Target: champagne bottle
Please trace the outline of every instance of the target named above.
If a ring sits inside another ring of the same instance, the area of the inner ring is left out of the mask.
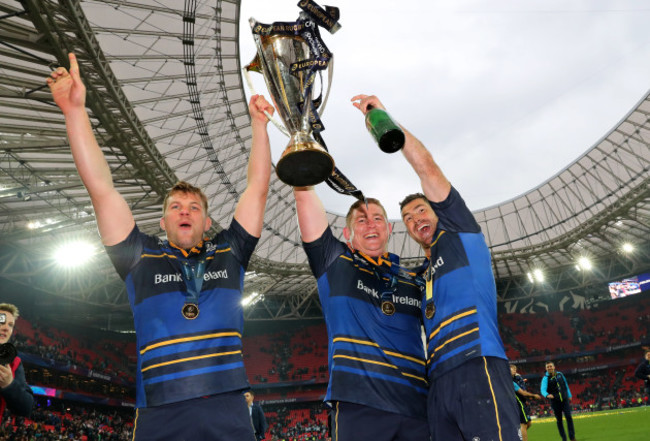
[[[400,127],[385,110],[373,107],[369,105],[365,118],[366,127],[377,143],[382,151],[389,153],[393,153],[398,151],[404,146],[405,138],[404,133]]]

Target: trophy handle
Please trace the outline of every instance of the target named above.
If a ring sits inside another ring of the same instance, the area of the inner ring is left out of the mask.
[[[248,87],[250,91],[253,95],[258,95],[253,85],[250,77],[249,68],[255,61],[255,58],[254,61],[250,63],[246,66],[242,68],[242,72],[245,79]],[[271,115],[268,111],[264,110],[264,114],[266,115],[270,122],[271,122],[286,136],[291,137],[291,133],[275,118]]]
[[[325,94],[325,96],[321,105],[319,109],[319,113],[323,113],[328,100],[331,89],[333,75],[334,57],[333,53],[330,59],[327,70],[328,74],[328,79],[327,90]],[[322,84],[322,80],[321,78],[321,82]]]

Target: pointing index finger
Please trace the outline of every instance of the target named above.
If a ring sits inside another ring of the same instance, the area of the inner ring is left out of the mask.
[[[79,68],[77,59],[75,54],[71,52],[71,53],[68,54],[70,63],[70,72],[72,72],[74,70],[78,72]]]

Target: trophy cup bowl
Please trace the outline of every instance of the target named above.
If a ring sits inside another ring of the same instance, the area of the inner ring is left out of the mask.
[[[276,166],[276,172],[280,180],[289,185],[298,187],[315,185],[324,181],[333,173],[335,165],[332,157],[320,144],[311,137],[312,129],[312,88],[306,96],[305,91],[309,86],[307,72],[296,69],[292,73],[292,67],[303,61],[307,62],[311,58],[309,46],[302,37],[291,35],[253,35],[257,48],[257,54],[246,70],[254,70],[262,73],[271,98],[280,118],[290,135],[290,140]],[[326,84],[321,75],[328,75],[328,93],[331,80],[332,63],[329,63],[328,69],[319,72],[323,86]],[[251,18],[251,26],[255,25],[255,21]]]

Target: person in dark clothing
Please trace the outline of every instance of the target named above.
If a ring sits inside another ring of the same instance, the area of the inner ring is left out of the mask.
[[[551,405],[556,419],[558,430],[563,441],[567,440],[562,420],[562,414],[566,418],[569,437],[570,441],[575,441],[575,431],[571,411],[570,401],[572,397],[566,378],[561,372],[556,371],[554,363],[549,361],[545,364],[546,372],[541,383],[541,395],[551,400]]]
[[[252,391],[248,391],[243,394],[245,398],[249,409],[256,438],[259,441],[265,439],[265,435],[268,425],[263,411],[260,405],[254,402],[254,395]]]
[[[31,415],[34,400],[32,391],[26,381],[24,368],[22,363],[20,357],[16,356],[5,363],[0,364],[0,420],[6,407],[15,415],[27,417]],[[18,308],[14,305],[3,302],[0,306],[0,345],[7,344],[13,333],[15,324],[19,314]],[[8,347],[4,347],[8,349],[1,352],[9,352]],[[12,347],[10,351],[16,351]]]
[[[645,351],[644,359],[638,366],[635,371],[635,376],[645,382],[645,391],[646,395],[650,396],[650,349]]]
[[[527,404],[527,398],[537,399],[542,400],[542,395],[531,393],[527,391],[526,380],[521,375],[517,373],[517,366],[514,364],[510,364],[510,368],[512,376],[515,393],[520,420],[522,437],[522,441],[528,441],[527,432],[532,424],[529,407]]]

